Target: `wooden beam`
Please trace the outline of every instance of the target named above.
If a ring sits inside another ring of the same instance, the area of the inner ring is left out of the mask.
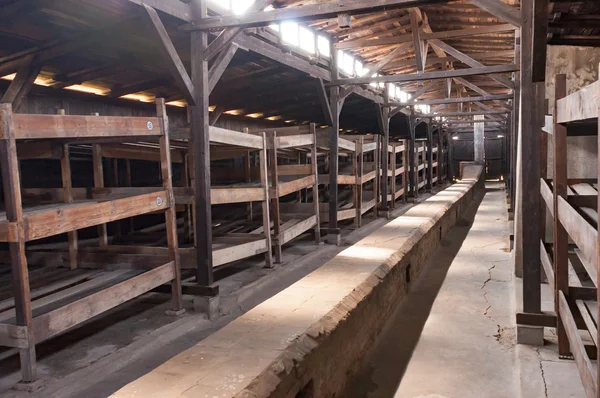
[[[170,86],[171,82],[167,79],[163,78],[153,78],[153,79],[141,81],[126,85],[122,86],[117,86],[112,89],[109,94],[110,97],[117,98],[121,97],[125,95],[132,94],[153,89],[154,88],[162,86]]]
[[[467,0],[471,3],[487,11],[492,15],[499,18],[504,20],[513,25],[520,28],[522,24],[521,17],[519,10],[508,5],[499,0]]]
[[[235,55],[239,47],[235,43],[231,43],[228,47],[221,52],[211,67],[209,71],[209,94],[213,91],[216,85],[221,77],[225,71],[227,67]]]
[[[354,0],[348,1],[339,0],[335,1],[329,1],[325,3],[311,4],[295,7],[288,7],[267,11],[246,13],[242,15],[229,15],[206,18],[186,28],[190,30],[216,30],[234,27],[243,27],[243,28],[264,26],[286,20],[304,21],[309,20],[335,18],[341,13],[348,13],[353,15],[369,13],[397,8],[403,8],[422,5],[422,0]],[[435,0],[434,3],[446,3],[450,0]]]
[[[2,99],[1,103],[11,103],[14,112],[18,111],[32,87],[42,68],[40,65],[35,63],[35,56],[30,56],[16,74],[17,75],[10,85]]]
[[[196,104],[196,96],[193,84],[163,24],[155,9],[144,3],[143,6],[150,20],[154,27],[161,44],[162,44],[160,48],[164,58],[167,62],[167,65],[178,86],[182,91],[188,103],[192,105]]]
[[[546,78],[546,63],[547,53],[548,31],[548,0],[534,0],[533,31],[533,48],[532,71],[532,76],[533,82],[543,82]]]
[[[421,19],[419,10],[414,8],[409,11],[411,23],[411,27],[415,57],[417,69],[417,72],[424,72],[424,64],[425,66],[424,57],[424,47],[423,42],[420,37],[420,33],[419,22]]]
[[[472,68],[444,71],[429,72],[413,74],[409,74],[389,75],[374,77],[348,78],[336,79],[330,85],[342,85],[349,84],[364,85],[376,82],[387,83],[409,82],[414,81],[441,79],[481,75],[497,73],[513,72],[519,70],[518,66],[514,64],[501,65],[478,68]]]
[[[420,32],[420,39],[426,41],[432,39],[447,39],[461,37],[481,35],[493,33],[497,33],[515,31],[516,27],[510,24],[500,24],[486,27],[464,29],[436,32],[429,33],[425,32]],[[374,39],[359,39],[342,42],[336,44],[336,48],[341,49],[361,48],[373,46],[379,46],[413,42],[413,38],[412,34],[406,34],[397,36]]]
[[[431,45],[436,47],[453,56],[470,67],[477,68],[485,67],[485,65],[463,53],[459,51],[453,47],[437,39],[433,39],[428,41]],[[507,87],[513,89],[515,84],[509,79],[503,76],[499,75],[490,75],[489,77]]]
[[[317,79],[316,82],[317,87],[317,91],[322,108],[326,123],[329,127],[333,125],[333,116],[332,111],[329,100],[324,83],[322,79]]]
[[[490,115],[500,115],[509,113],[509,111],[476,111],[472,112],[461,112],[445,113],[435,114],[423,115],[419,115],[419,117],[425,117],[423,118],[432,117],[460,117],[467,116]]]
[[[508,100],[513,98],[513,94],[503,94],[501,95],[494,95],[471,97],[466,97],[452,98],[429,100],[422,100],[418,102],[419,104],[430,105],[450,104],[483,101]],[[402,103],[393,103],[393,102],[389,104],[392,106],[407,106],[412,104],[410,102]]]
[[[212,113],[210,113],[210,117],[209,124],[210,126],[214,126],[222,115],[226,110],[226,108],[224,107],[216,107]]]

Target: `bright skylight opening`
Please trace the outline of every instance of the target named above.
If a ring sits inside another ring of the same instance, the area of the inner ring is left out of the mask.
[[[317,41],[317,48],[319,53],[323,56],[327,58],[330,58],[331,54],[330,49],[330,42],[326,37],[322,36],[318,36]]]
[[[289,44],[296,46],[299,46],[300,42],[299,31],[298,24],[294,22],[285,22],[281,24],[281,37],[283,42]]]
[[[354,57],[347,53],[343,53],[343,62],[341,68],[345,73],[349,75],[353,75],[354,71],[354,64],[355,62]]]
[[[231,10],[237,15],[243,14],[254,2],[254,0],[230,0],[231,2]]]
[[[299,26],[299,42],[300,48],[309,53],[314,55],[316,51],[315,46],[315,34],[306,28]]]

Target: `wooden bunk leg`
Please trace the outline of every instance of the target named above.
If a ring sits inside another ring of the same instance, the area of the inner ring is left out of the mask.
[[[12,107],[8,104],[0,104],[0,130],[6,127],[5,135],[6,139],[0,140],[0,166],[2,177],[7,221],[17,223],[17,242],[12,242],[8,244],[11,258],[12,274],[16,316],[16,325],[26,327],[28,331],[28,347],[19,349],[22,377],[22,381],[26,383],[34,382],[37,378],[37,371],[35,345],[35,336],[33,328],[29,278],[25,249],[25,238],[19,169],[12,120]]]
[[[404,151],[402,154],[403,164],[404,168],[404,172],[402,178],[402,185],[404,189],[404,193],[403,198],[404,203],[407,203],[407,198],[410,187],[408,180],[409,176],[409,142],[406,140],[404,140]]]
[[[65,203],[73,203],[71,169],[69,151],[69,145],[65,144],[63,147],[61,161],[61,168],[62,182],[64,193],[64,199]],[[78,249],[78,240],[77,231],[68,232],[69,258],[70,269],[76,269],[78,265],[77,263]]]
[[[354,221],[354,227],[359,229],[361,225],[362,211],[362,171],[360,168],[359,163],[362,163],[363,151],[363,146],[362,137],[355,142],[356,147],[356,151],[354,154],[352,161],[352,171],[355,178],[355,183],[352,187],[353,197],[353,201],[354,207],[356,211],[356,215]]]
[[[128,187],[132,187],[132,177],[131,160],[126,158],[125,163],[125,179],[124,184]],[[126,232],[129,234],[134,232],[135,230],[134,224],[134,220],[135,219],[131,218],[126,222],[128,222]]]
[[[276,133],[274,133],[268,137],[271,142],[271,148],[268,152],[270,156],[271,186],[270,194],[271,200],[271,208],[273,223],[274,238],[275,254],[275,263],[282,263],[281,222],[279,201],[279,185],[277,150],[278,150],[277,146]],[[268,228],[267,224],[264,228]]]
[[[263,228],[264,236],[266,240],[266,244],[267,250],[265,254],[265,263],[267,268],[273,268],[272,249],[272,242],[270,228],[271,221],[270,220],[269,196],[270,196],[268,180],[267,150],[267,142],[265,134],[262,134],[263,142],[263,147],[264,149],[259,151],[259,161],[261,185],[264,189],[264,199],[262,202]]]
[[[373,209],[373,218],[377,219],[379,215],[379,204],[381,193],[382,188],[381,183],[381,166],[383,155],[382,140],[380,136],[375,136],[376,144],[376,149],[374,153],[374,161],[375,165],[376,177],[373,183],[373,193],[375,200],[375,205]]]
[[[569,342],[563,321],[561,320],[559,308],[559,293],[563,292],[567,298],[569,285],[568,276],[568,247],[569,237],[558,216],[558,198],[567,199],[567,131],[565,126],[557,123],[557,112],[554,112],[554,211],[554,218],[553,222],[554,234],[554,272],[555,280],[554,284],[555,288],[554,296],[555,302],[555,310],[558,316],[557,328],[558,346],[559,356],[564,358],[570,357],[571,353]],[[566,75],[557,75],[555,83],[555,102],[566,96]]]
[[[319,190],[318,160],[317,136],[316,133],[316,127],[313,122],[310,127],[311,127],[311,132],[313,136],[313,144],[311,147],[311,159],[312,173],[315,179],[315,183],[313,186],[313,207],[316,219],[316,223],[314,231],[315,237],[315,242],[319,245],[321,241],[320,226],[320,213]]]
[[[168,192],[169,207],[165,210],[166,228],[169,252],[169,258],[173,263],[173,270],[174,278],[171,283],[172,305],[173,314],[178,315],[184,312],[183,306],[181,278],[180,272],[181,268],[177,231],[177,222],[175,198],[173,193],[171,156],[169,136],[169,128],[165,102],[163,98],[156,99],[157,116],[161,124],[161,129],[164,133],[159,139],[161,162],[161,172],[163,188]]]
[[[392,148],[390,163],[391,173],[391,198],[390,205],[391,209],[395,209],[396,182],[396,150],[397,148],[395,144],[394,144]]]
[[[102,161],[102,157],[101,146],[98,144],[95,144],[92,146],[93,164],[94,188],[104,188],[104,174]],[[105,247],[108,245],[107,228],[106,224],[102,224],[97,227],[98,231],[98,235],[99,243],[100,247]]]

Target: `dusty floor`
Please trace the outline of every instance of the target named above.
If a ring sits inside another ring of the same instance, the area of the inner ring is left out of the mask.
[[[450,231],[443,246],[431,258],[425,272],[415,284],[407,299],[399,306],[371,353],[365,360],[361,370],[349,385],[344,397],[352,398],[373,397],[434,398],[585,397],[574,362],[558,360],[550,331],[546,347],[536,348],[516,345],[514,317],[517,283],[514,279],[511,257],[507,250],[509,232],[505,205],[505,192],[496,184],[487,184],[487,191],[478,208],[475,202],[458,225]]]

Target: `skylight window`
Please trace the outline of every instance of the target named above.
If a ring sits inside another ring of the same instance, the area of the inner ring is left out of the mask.
[[[319,54],[329,59],[331,55],[330,50],[330,42],[326,37],[322,36],[318,36],[317,41],[317,46]]]
[[[365,73],[369,71],[367,70],[365,70],[364,65],[361,61],[356,60],[355,65],[355,71],[357,76],[360,77],[364,76]]]
[[[354,72],[354,64],[355,62],[354,57],[346,53],[343,53],[343,63],[341,69],[349,75],[352,75]]]
[[[231,4],[230,8],[234,13],[235,14],[239,15],[244,13],[254,2],[254,0],[230,0]]]
[[[307,29],[303,27],[299,27],[299,44],[300,48],[306,51],[311,54],[315,54],[316,49],[315,48],[315,37],[314,33]]]
[[[283,42],[296,46],[298,46],[300,43],[298,24],[294,22],[285,22],[281,24],[281,37]]]

